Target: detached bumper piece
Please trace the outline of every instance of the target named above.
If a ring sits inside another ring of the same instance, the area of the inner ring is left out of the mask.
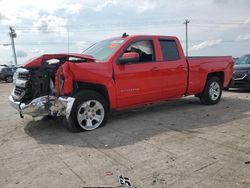
[[[22,103],[18,101],[15,101],[13,97],[9,95],[9,101],[10,105],[16,109],[20,114],[22,118],[22,115],[29,115],[33,117],[39,117],[48,115],[59,116],[66,116],[66,118],[69,118],[70,113],[75,100],[75,98],[71,97],[60,97],[58,98],[54,96],[45,96],[37,98],[26,104],[27,103]]]

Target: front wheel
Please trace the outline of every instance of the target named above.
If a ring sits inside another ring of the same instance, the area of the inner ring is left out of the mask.
[[[66,126],[71,132],[90,131],[102,126],[106,123],[108,115],[108,107],[106,99],[100,94],[99,93],[94,91],[89,90],[87,91],[83,91],[79,93],[75,96],[76,98],[75,102],[73,106],[72,111],[68,120],[66,120]]]
[[[210,77],[207,81],[204,90],[200,95],[199,97],[202,104],[208,105],[212,105],[217,104],[220,100],[222,93],[222,85],[221,80],[217,77]]]

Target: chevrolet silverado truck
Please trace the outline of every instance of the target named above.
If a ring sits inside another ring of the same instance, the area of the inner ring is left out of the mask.
[[[119,110],[156,102],[179,98],[184,96],[193,95],[200,98],[201,104],[212,105],[217,104],[221,97],[223,87],[227,87],[232,77],[234,63],[232,57],[228,56],[222,57],[185,57],[180,43],[177,37],[167,36],[138,35],[134,36],[122,35],[124,36],[104,40],[93,45],[88,48],[81,54],[47,54],[30,60],[17,70],[14,77],[14,82],[15,86],[9,98],[10,104],[19,111],[22,118],[24,113],[33,117],[44,116],[63,116],[66,127],[73,132],[81,130],[93,130],[105,124],[109,114],[113,110]]]

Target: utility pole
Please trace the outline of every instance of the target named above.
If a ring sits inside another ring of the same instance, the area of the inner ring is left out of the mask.
[[[68,55],[69,53],[70,48],[69,43],[69,39],[70,41],[69,36],[69,26],[67,26],[67,33],[68,37],[67,35],[68,40],[67,45],[68,51]]]
[[[188,57],[188,25],[190,22],[190,20],[186,19],[184,23],[186,26],[186,57]]]
[[[10,29],[10,33],[9,33],[11,41],[12,48],[13,54],[15,65],[17,65],[17,60],[16,53],[15,49],[14,38],[18,37],[17,36],[14,29],[10,26],[9,29]]]

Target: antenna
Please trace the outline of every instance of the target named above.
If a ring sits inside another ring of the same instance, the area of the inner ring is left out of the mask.
[[[123,32],[122,38],[125,38],[129,36],[126,32],[124,34]]]

